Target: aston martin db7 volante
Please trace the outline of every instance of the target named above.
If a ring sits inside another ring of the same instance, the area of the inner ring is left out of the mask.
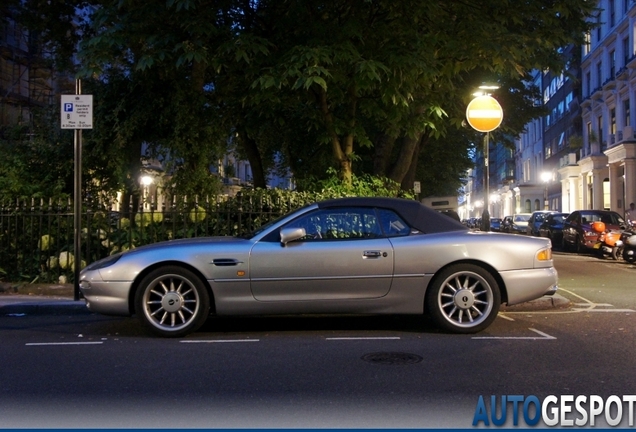
[[[115,315],[137,315],[143,324],[160,336],[180,337],[197,330],[210,315],[319,314],[429,314],[435,324],[446,331],[457,333],[475,333],[487,328],[497,316],[501,303],[516,304],[555,293],[557,286],[557,272],[553,265],[550,239],[469,230],[459,222],[415,201],[392,198],[343,198],[311,204],[267,224],[245,237],[208,237],[168,241],[141,247],[94,262],[81,271],[80,289],[90,311]]]

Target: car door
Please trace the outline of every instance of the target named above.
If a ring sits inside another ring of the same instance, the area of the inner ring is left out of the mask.
[[[254,299],[262,301],[288,301],[370,299],[385,296],[390,290],[393,274],[393,250],[390,241],[385,237],[374,208],[337,208],[333,209],[318,209],[287,224],[282,228],[304,228],[307,236],[282,246],[279,240],[259,241],[252,248],[250,259],[250,282]]]

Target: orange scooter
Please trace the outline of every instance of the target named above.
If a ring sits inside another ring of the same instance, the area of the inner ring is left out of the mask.
[[[622,231],[607,230],[605,224],[602,222],[593,222],[591,225],[592,230],[600,234],[595,245],[594,243],[594,249],[598,250],[600,256],[603,257],[606,255],[611,256],[614,260],[618,260],[621,257],[623,244],[621,237]]]

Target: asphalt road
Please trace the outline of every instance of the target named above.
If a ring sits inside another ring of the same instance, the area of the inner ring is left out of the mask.
[[[480,394],[489,399],[491,395],[535,395],[542,399],[549,395],[628,395],[636,393],[636,373],[633,360],[636,356],[636,266],[589,257],[558,253],[555,260],[560,277],[560,294],[570,300],[568,307],[543,310],[505,310],[489,329],[476,335],[448,335],[418,317],[268,317],[211,319],[199,332],[183,339],[157,339],[138,327],[135,318],[112,318],[75,310],[60,315],[21,313],[0,316],[0,420],[4,428],[471,428]]]

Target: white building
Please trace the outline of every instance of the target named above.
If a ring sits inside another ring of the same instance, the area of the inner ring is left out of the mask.
[[[562,179],[563,211],[571,211],[577,209],[611,209],[622,215],[631,202],[636,202],[636,140],[633,132],[636,121],[636,58],[635,53],[636,3],[629,0],[600,0],[598,6],[597,27],[586,36],[586,43],[583,47],[581,65],[583,143],[577,165],[569,163],[559,170]]]

